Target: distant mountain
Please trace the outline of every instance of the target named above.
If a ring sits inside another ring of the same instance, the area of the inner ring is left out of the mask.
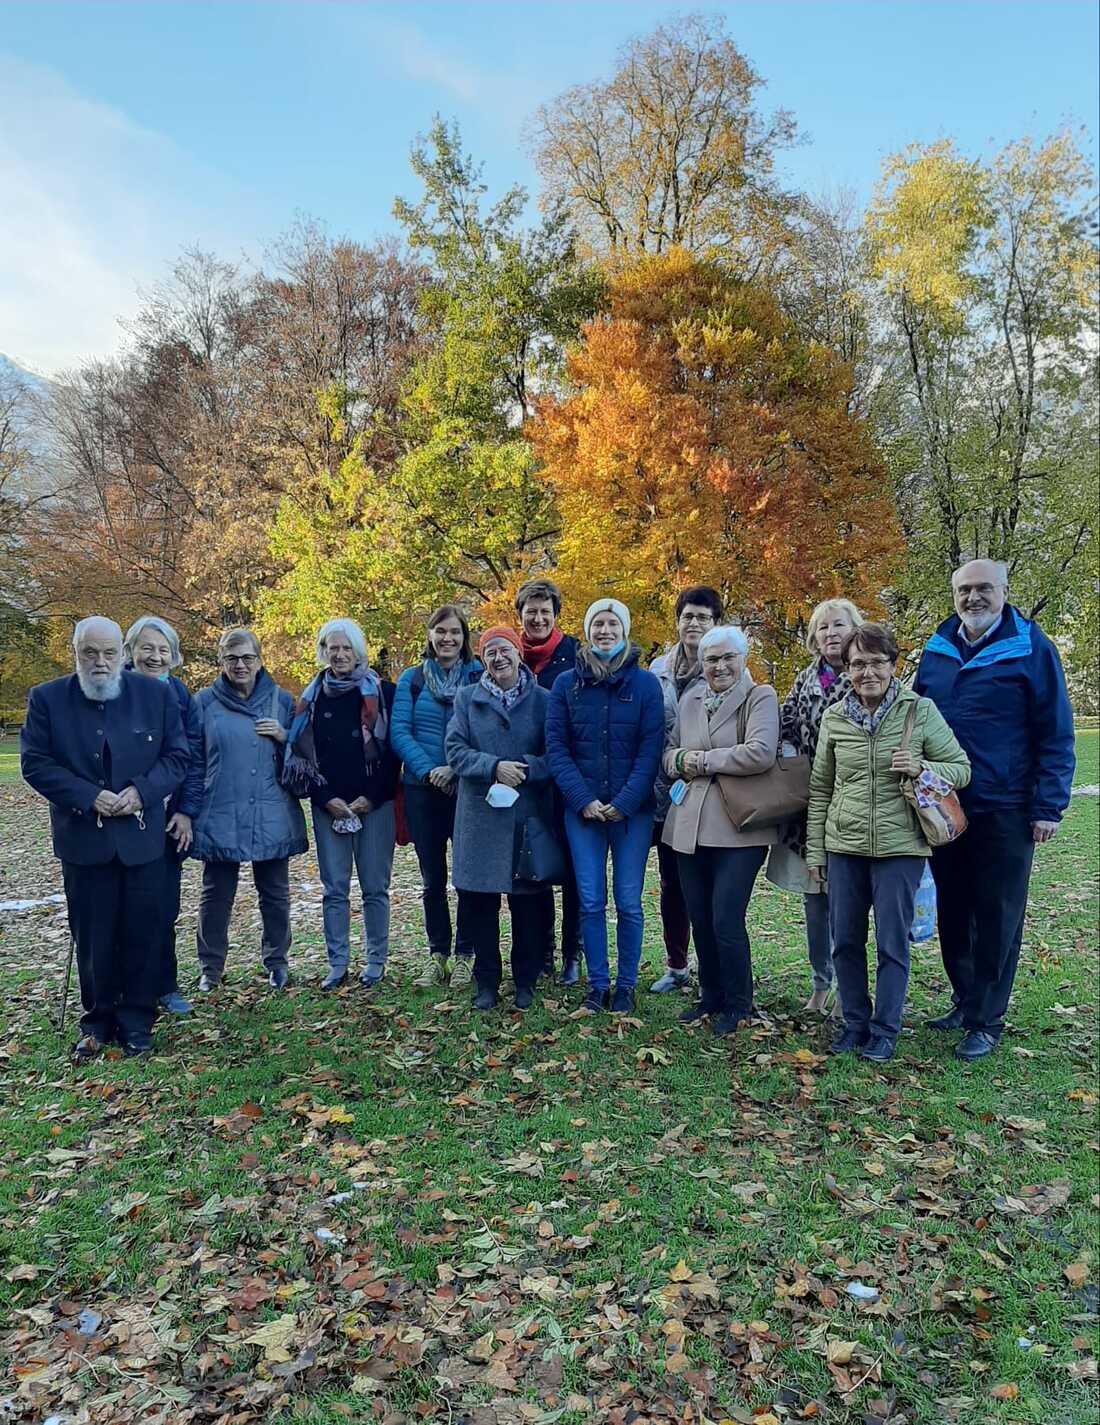
[[[50,383],[47,379],[36,374],[21,365],[11,358],[0,352],[0,379],[7,377],[17,380],[34,391],[44,393],[50,388]]]

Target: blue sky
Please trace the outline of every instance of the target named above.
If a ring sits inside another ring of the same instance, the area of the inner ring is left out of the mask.
[[[139,289],[162,277],[181,248],[197,243],[232,259],[252,260],[301,213],[322,220],[332,233],[368,240],[393,229],[392,197],[417,195],[407,164],[409,145],[438,112],[459,121],[466,147],[482,160],[494,193],[516,181],[538,187],[520,133],[531,110],[570,85],[609,74],[622,41],[690,7],[724,13],[731,36],[767,82],[763,103],[792,110],[807,140],[785,162],[785,180],[815,193],[849,186],[865,201],[884,155],[912,142],[949,135],[975,155],[1025,133],[1043,136],[1066,123],[1086,124],[1085,146],[1094,157],[1098,109],[1098,7],[1094,0],[891,2],[887,0],[773,0],[691,7],[644,3],[351,3],[267,3],[143,0],[122,4],[0,0],[0,283],[0,350],[43,372],[117,349],[124,337],[117,322],[137,310]]]

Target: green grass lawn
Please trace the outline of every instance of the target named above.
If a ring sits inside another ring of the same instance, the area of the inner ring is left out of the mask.
[[[0,742],[0,783],[13,783],[20,781],[19,764],[19,747],[17,738],[2,738]]]
[[[274,997],[256,979],[252,898],[242,894],[227,985],[188,1019],[159,1027],[160,1056],[144,1064],[108,1060],[74,1071],[45,1015],[58,993],[66,939],[55,907],[2,921],[0,1093],[11,1107],[0,1125],[0,1339],[11,1365],[0,1386],[30,1422],[87,1409],[89,1421],[441,1422],[729,1421],[978,1422],[1092,1425],[1096,1418],[1097,802],[1076,797],[1059,837],[1039,854],[1009,1035],[992,1059],[964,1068],[922,1020],[947,999],[935,942],[916,947],[909,1022],[895,1062],[882,1069],[823,1056],[831,1028],[798,1014],[809,987],[799,902],[760,883],[751,916],[760,1022],[730,1046],[675,1021],[684,999],[641,995],[634,1018],[571,1019],[579,993],[546,989],[532,1012],[475,1015],[465,1003],[409,985],[425,951],[409,853],[399,857],[390,970],[379,992],[322,997],[319,889],[309,858],[301,858],[294,958],[299,988]],[[56,887],[38,803],[14,787],[0,795],[2,893],[47,894]],[[644,978],[661,965],[655,887],[649,886]],[[194,884],[187,887],[180,960],[192,966]],[[1081,782],[1096,782],[1096,733],[1081,737]],[[856,1282],[878,1293],[868,1302],[849,1294]]]

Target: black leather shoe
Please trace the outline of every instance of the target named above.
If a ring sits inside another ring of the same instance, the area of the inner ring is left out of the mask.
[[[291,978],[288,968],[284,966],[278,966],[271,970],[268,976],[268,983],[270,987],[277,990],[281,990],[287,988],[291,982]]]
[[[629,1014],[635,1009],[635,994],[633,989],[625,986],[616,986],[610,1004],[610,1012],[618,1014]]]
[[[858,1050],[859,1057],[870,1062],[883,1063],[890,1061],[895,1053],[895,1043],[886,1037],[876,1036],[871,1038],[865,1045]]]
[[[608,990],[600,990],[596,988],[590,988],[581,1007],[584,1012],[591,1014],[598,1014],[608,1009],[610,996]]]
[[[927,1027],[938,1031],[952,1031],[964,1027],[963,1014],[960,1006],[952,1006],[950,1011],[940,1016],[929,1019],[925,1021]]]
[[[869,1033],[845,1029],[828,1045],[828,1052],[835,1055],[860,1050],[869,1042]]]
[[[99,1055],[105,1047],[104,1043],[91,1034],[84,1034],[75,1044],[72,1051],[73,1057],[79,1062],[87,1062]]]
[[[123,1042],[123,1052],[126,1057],[136,1057],[151,1054],[153,1050],[152,1039],[150,1035],[139,1035],[135,1034]]]
[[[322,982],[320,987],[323,992],[332,992],[340,988],[346,984],[348,979],[348,974],[346,970],[342,972],[331,971]]]
[[[514,996],[514,1004],[516,1009],[524,1010],[531,1006],[534,1000],[534,993],[531,987],[517,987]]]
[[[732,1013],[724,1012],[713,1017],[711,1027],[713,1034],[722,1037],[734,1034],[740,1025],[745,1022],[743,1018]]]
[[[580,975],[579,961],[576,957],[565,960],[558,983],[563,986],[571,986],[578,983]]]
[[[969,1062],[987,1056],[996,1048],[999,1042],[998,1037],[987,1032],[978,1030],[968,1032],[956,1046],[954,1052],[958,1059]]]
[[[481,1011],[485,1011],[493,1008],[497,1003],[497,992],[489,988],[478,989],[478,990],[472,1002],[474,1008]]]
[[[708,1017],[715,1012],[701,1000],[686,1009],[679,1015],[679,1022],[686,1024],[696,1023]]]

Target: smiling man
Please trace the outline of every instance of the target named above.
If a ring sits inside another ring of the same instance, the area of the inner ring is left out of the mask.
[[[158,987],[160,929],[165,915],[164,855],[166,832],[166,801],[184,779],[190,756],[176,696],[164,681],[123,670],[123,635],[117,623],[98,616],[79,621],[73,635],[75,673],[32,688],[20,742],[23,779],[49,801],[54,854],[61,859],[70,930],[74,940],[84,1014],[75,1053],[78,1059],[92,1058],[106,1044],[116,1040],[129,1056],[149,1052]]]
[[[962,565],[951,578],[955,612],[928,641],[919,665],[914,690],[934,701],[971,760],[972,780],[960,794],[970,824],[957,841],[933,852],[932,869],[937,888],[939,933],[945,968],[954,990],[954,1007],[930,1024],[936,1028],[966,1031],[955,1052],[963,1060],[982,1058],[999,1043],[1017,969],[1034,847],[1053,838],[1069,801],[1075,761],[1072,713],[1057,649],[1038,627],[1008,602],[1008,574],[1004,563],[981,558]]]

